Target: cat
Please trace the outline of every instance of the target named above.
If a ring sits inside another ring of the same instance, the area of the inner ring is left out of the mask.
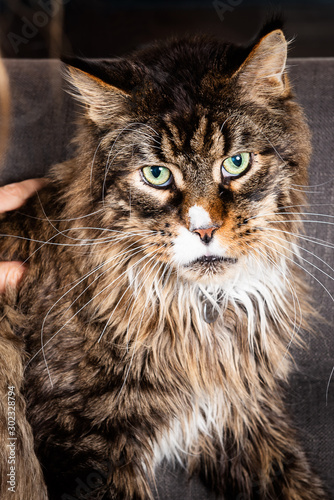
[[[283,404],[284,387],[291,369],[290,343],[302,343],[299,332],[308,326],[314,313],[304,277],[296,261],[298,235],[302,229],[300,206],[305,205],[305,194],[291,186],[307,184],[307,167],[310,156],[310,133],[303,114],[295,100],[286,72],[287,43],[281,28],[265,27],[252,44],[244,48],[202,36],[153,44],[125,58],[109,61],[72,60],[66,69],[71,91],[84,108],[76,136],[77,157],[51,168],[49,184],[20,210],[1,217],[1,238],[0,259],[28,261],[29,268],[18,290],[9,289],[1,301],[0,337],[2,400],[7,401],[8,389],[16,402],[15,452],[16,456],[15,499],[29,500],[113,499],[141,500],[154,498],[154,471],[161,462],[181,463],[191,475],[198,474],[210,489],[226,500],[324,500],[328,497],[301,448]],[[7,451],[1,451],[1,499],[11,498],[8,479]],[[1,408],[1,450],[7,450],[7,406]]]

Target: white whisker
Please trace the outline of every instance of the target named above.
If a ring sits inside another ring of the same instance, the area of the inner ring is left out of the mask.
[[[87,302],[68,320],[65,323],[56,333],[52,335],[48,341],[44,343],[43,338],[43,334],[46,320],[52,310],[61,299],[68,294],[71,290],[67,292],[59,299],[56,302],[50,309],[44,318],[41,329],[41,349],[39,349],[29,361],[27,367],[35,357],[41,352],[42,352],[44,360],[49,377],[51,385],[53,385],[47,361],[46,359],[45,348],[54,337],[64,329],[67,324],[72,320],[88,305],[123,276],[126,274],[127,270],[125,271],[105,287],[101,290]],[[145,256],[133,265],[136,265],[147,256]],[[78,298],[78,296],[75,300],[67,310],[75,303]],[[135,253],[140,253],[142,250],[142,246],[141,248]],[[155,246],[152,244],[145,249]],[[85,290],[91,286],[91,283]],[[131,258],[133,255],[137,255],[132,253]],[[75,288],[76,284],[72,289]]]
[[[330,375],[327,385],[326,392],[326,406],[328,406],[328,401],[330,385],[334,374],[334,366],[333,368]]]
[[[281,255],[288,260],[300,268],[312,277],[315,281],[319,283],[322,288],[324,289],[334,303],[334,299],[332,295],[322,282],[318,279],[309,271],[303,266],[301,265],[293,259],[280,252],[276,249],[274,250],[280,255]],[[303,260],[319,270],[319,271],[323,272],[322,270],[305,259],[302,258]],[[272,246],[268,244],[267,244],[262,241],[263,244],[268,248],[272,250]],[[281,245],[277,243],[277,245],[278,245],[284,248],[286,248]],[[328,275],[331,279],[334,279],[334,278],[333,278]],[[273,242],[269,240],[271,244]]]
[[[287,277],[285,272],[283,272],[282,268],[275,263],[275,262],[269,255],[259,248],[253,249],[250,244],[247,245],[254,251],[260,254],[263,258],[268,260],[278,271],[281,275],[284,281],[289,289],[290,290],[293,302],[294,318],[292,329],[292,335],[288,344],[285,351],[282,361],[286,358],[294,339],[299,332],[301,328],[303,320],[302,308],[297,294],[291,282]],[[299,316],[299,323],[297,326],[297,306],[298,304]],[[291,271],[287,267],[286,270],[291,276]],[[264,280],[266,280],[266,276],[264,274]],[[261,264],[259,260],[260,268]]]
[[[136,351],[135,348],[137,341],[140,329],[138,326],[136,335],[134,341],[133,351],[131,357],[127,371],[121,387],[119,391],[118,395],[119,397],[124,388],[128,378]],[[145,285],[145,281],[147,281],[152,272],[158,263],[156,263],[152,268],[149,274],[146,279],[142,285],[141,290]],[[148,292],[143,310],[143,314],[144,314],[149,300],[149,294]],[[133,309],[135,304],[135,300],[134,302],[128,323],[127,336],[130,322],[132,317]],[[154,279],[149,289],[150,292],[154,282]],[[143,315],[142,315],[140,323],[140,326],[142,321]],[[153,256],[151,260],[153,260],[155,256]],[[137,298],[139,295],[138,293]]]
[[[108,319],[108,320],[101,333],[98,339],[98,343],[101,341],[104,334],[106,330],[115,311],[123,298],[126,294],[129,289],[130,289],[132,284],[130,283],[128,287],[126,289],[117,303]],[[151,259],[142,267],[140,272],[145,269],[148,264],[151,260]],[[150,255],[146,255],[145,258],[148,258],[149,256]]]
[[[334,272],[334,270],[327,262],[317,255],[309,250],[295,243],[294,246],[310,254],[314,257],[319,260],[327,266],[330,270]],[[276,239],[286,242],[286,240],[276,235]],[[333,277],[332,279],[334,279]]]

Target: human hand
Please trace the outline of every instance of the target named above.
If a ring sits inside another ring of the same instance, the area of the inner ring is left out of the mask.
[[[46,179],[32,179],[0,187],[0,213],[2,213],[19,208],[27,199],[46,184]],[[16,287],[21,280],[26,268],[21,262],[0,262],[0,293],[3,293],[8,285]]]

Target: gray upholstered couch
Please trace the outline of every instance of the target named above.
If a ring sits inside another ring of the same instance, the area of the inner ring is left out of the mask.
[[[318,308],[327,320],[326,324],[318,325],[316,338],[306,335],[309,350],[297,354],[298,369],[291,379],[291,387],[287,396],[287,402],[314,467],[318,470],[329,490],[334,493],[334,377],[330,380],[334,363],[334,299],[329,296],[334,294],[334,258],[334,63],[334,59],[296,59],[289,62],[290,76],[300,102],[304,107],[313,133],[314,150],[310,168],[309,207],[308,212],[312,214],[321,213],[332,217],[309,215],[305,217],[307,234],[312,241],[304,241],[302,255],[311,264],[305,264]],[[12,117],[11,142],[6,161],[5,171],[1,175],[2,183],[35,176],[42,176],[51,164],[64,159],[72,154],[69,143],[74,131],[75,108],[70,98],[62,90],[63,85],[59,72],[59,65],[56,61],[8,60],[6,64],[10,75],[12,92]],[[184,500],[209,499],[213,498],[196,479],[188,483],[182,470],[173,471],[167,467],[160,470],[158,483],[160,500]],[[316,237],[328,243],[321,245],[315,243]]]

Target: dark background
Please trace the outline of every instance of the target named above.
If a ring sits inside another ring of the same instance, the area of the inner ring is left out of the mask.
[[[190,0],[71,0],[0,0],[0,26],[2,55],[7,58],[40,58],[57,57],[61,53],[70,55],[74,54],[85,57],[110,57],[122,55],[153,40],[188,33],[208,33],[219,38],[243,43],[248,41],[254,36],[268,16],[274,13],[282,13],[286,20],[286,33],[289,39],[294,39],[290,49],[290,55],[294,57],[323,57],[334,56],[334,0],[278,0]]]

